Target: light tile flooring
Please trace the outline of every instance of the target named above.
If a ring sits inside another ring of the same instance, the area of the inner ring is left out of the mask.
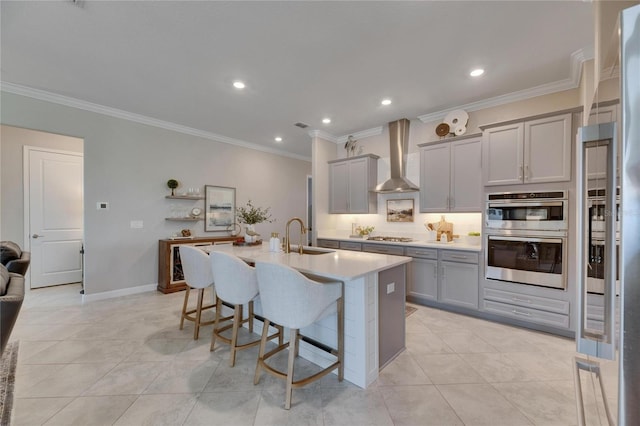
[[[77,285],[29,291],[11,340],[20,340],[13,418],[14,425],[332,425],[571,425],[577,424],[572,371],[574,341],[429,308],[421,307],[407,318],[407,350],[380,372],[379,378],[369,389],[363,390],[345,381],[340,383],[333,374],[294,393],[292,410],[284,411],[284,383],[263,373],[259,386],[252,385],[257,349],[241,351],[234,369],[228,366],[229,349],[224,345],[213,352],[209,351],[211,325],[204,328],[198,341],[192,340],[193,324],[188,322],[181,332],[178,326],[183,293],[171,294],[150,293],[82,304]],[[602,408],[598,405],[589,375],[583,375],[588,424],[606,424]],[[607,396],[615,406],[615,364],[604,364]],[[313,368],[304,361],[301,370]]]

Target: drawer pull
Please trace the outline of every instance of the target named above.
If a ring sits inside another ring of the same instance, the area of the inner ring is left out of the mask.
[[[531,315],[530,313],[524,312],[519,311],[515,309],[512,309],[512,313],[516,314],[517,315],[525,316],[530,317]]]
[[[519,302],[531,304],[532,303],[531,300],[527,299],[523,299],[516,297],[512,297],[512,300],[516,302]]]
[[[449,256],[453,259],[456,259],[465,260],[469,258],[467,256],[455,255],[451,255]]]

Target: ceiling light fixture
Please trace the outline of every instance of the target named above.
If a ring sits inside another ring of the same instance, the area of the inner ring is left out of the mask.
[[[282,142],[283,138],[282,140],[282,137],[278,137],[280,136],[276,137],[275,136],[275,141],[278,142]]]
[[[329,118],[323,118],[322,121],[322,123],[326,124],[330,124],[331,123],[331,119]]]
[[[246,86],[244,82],[240,81],[235,81],[234,80],[233,85],[236,89],[244,89]]]
[[[476,68],[478,69],[475,69],[470,72],[470,76],[475,77],[481,76],[484,72],[484,69],[480,68]]]
[[[388,99],[383,99],[381,102],[382,105],[387,106],[391,104],[392,102],[391,100],[387,98]]]

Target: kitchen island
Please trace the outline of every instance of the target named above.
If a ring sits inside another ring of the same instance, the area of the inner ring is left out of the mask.
[[[283,253],[270,252],[267,244],[252,246],[238,246],[227,244],[208,246],[207,251],[223,251],[234,255],[248,262],[260,261],[277,263],[289,266],[309,276],[344,282],[345,306],[345,364],[344,375],[345,379],[364,389],[377,379],[380,366],[379,310],[388,318],[389,311],[395,312],[394,317],[385,320],[383,325],[385,329],[392,323],[396,329],[391,332],[386,331],[383,340],[388,333],[395,342],[393,357],[404,349],[405,323],[404,311],[405,293],[405,265],[411,261],[410,257],[347,251],[310,248],[313,254]],[[302,334],[318,342],[336,348],[336,320],[334,314],[302,330]],[[323,367],[328,366],[334,358],[318,347],[301,340],[299,354],[303,357]],[[393,305],[388,308],[383,305],[390,296]],[[392,276],[393,282],[379,282],[388,279]]]

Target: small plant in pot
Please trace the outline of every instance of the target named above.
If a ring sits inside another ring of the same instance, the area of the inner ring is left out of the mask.
[[[175,189],[178,187],[179,183],[177,180],[173,179],[169,179],[167,182],[167,186],[171,189],[171,196],[175,196]]]

